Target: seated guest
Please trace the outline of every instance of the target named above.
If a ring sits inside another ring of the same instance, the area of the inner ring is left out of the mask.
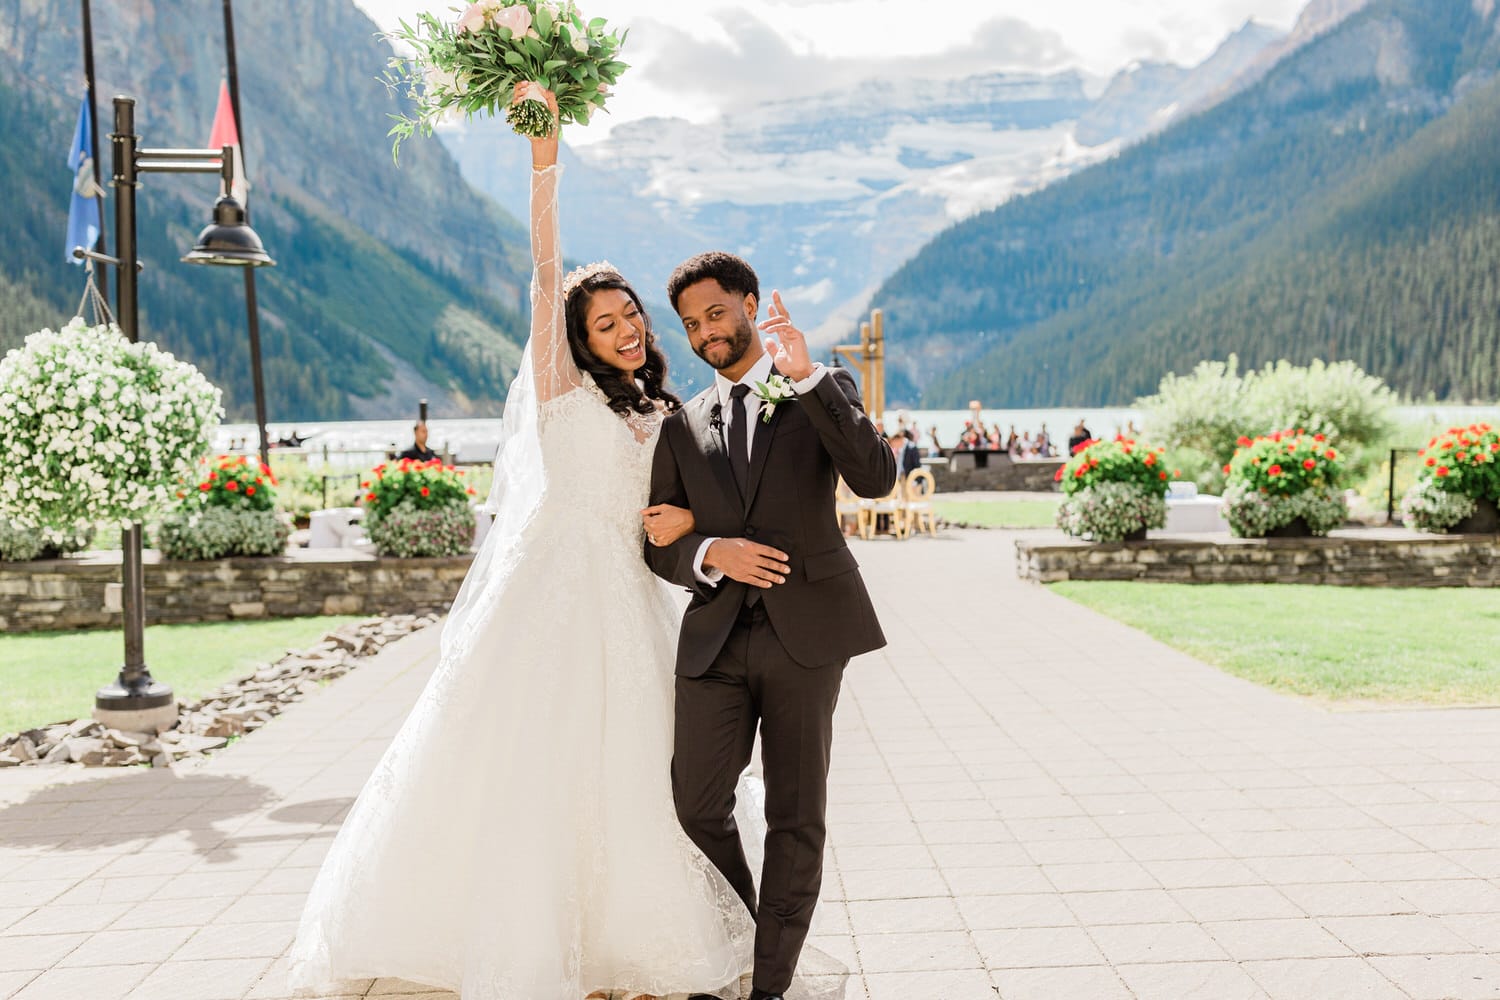
[[[427,447],[428,435],[427,423],[419,421],[414,425],[413,432],[414,442],[412,446],[398,455],[398,459],[420,461],[431,461],[439,457],[436,452]]]

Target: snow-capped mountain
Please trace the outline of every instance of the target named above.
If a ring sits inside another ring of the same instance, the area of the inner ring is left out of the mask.
[[[619,125],[603,140],[566,153],[563,220],[565,250],[572,260],[611,259],[656,302],[672,267],[684,257],[711,247],[741,252],[755,263],[766,289],[779,288],[797,322],[823,345],[847,336],[878,285],[942,228],[1102,159],[1220,89],[1281,35],[1253,23],[1240,30],[1197,69],[1144,64],[1124,71],[1106,85],[1074,71],[1045,75],[997,72],[955,80],[872,81],[857,87],[771,102],[703,124],[677,119],[647,119]],[[526,217],[525,150],[501,122],[475,122],[444,134],[467,179],[521,218]]]

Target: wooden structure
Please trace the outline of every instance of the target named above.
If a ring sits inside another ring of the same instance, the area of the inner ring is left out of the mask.
[[[861,342],[856,345],[837,345],[833,349],[836,356],[844,360],[859,378],[861,395],[868,413],[876,420],[882,419],[885,411],[885,342],[882,310],[876,309],[871,312],[869,321],[861,323],[860,330]]]

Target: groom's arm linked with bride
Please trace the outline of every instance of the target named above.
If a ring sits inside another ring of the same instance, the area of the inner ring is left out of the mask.
[[[763,344],[753,333],[759,305],[758,281],[747,263],[729,254],[709,253],[688,261],[674,272],[668,291],[696,353],[717,370],[716,383],[664,422],[654,459],[649,502],[691,509],[694,530],[666,545],[646,544],[645,557],[655,574],[690,591],[676,662],[676,711],[672,781],[678,816],[691,839],[722,872],[757,919],[753,999],[781,997],[791,983],[821,887],[832,720],[844,668],[850,658],[886,645],[875,611],[835,514],[835,489],[840,476],[860,496],[888,495],[898,475],[894,456],[865,412],[850,374],[813,365],[803,336],[776,294],[761,331],[774,337]],[[750,762],[758,729],[761,739],[768,830],[758,897],[733,818],[736,782]],[[772,402],[763,386],[790,380],[797,394]],[[759,398],[746,394],[759,383]]]

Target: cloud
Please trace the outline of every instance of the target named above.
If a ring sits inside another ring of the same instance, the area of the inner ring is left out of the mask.
[[[952,78],[992,71],[1053,72],[1074,64],[1077,59],[1059,35],[1011,18],[993,18],[977,25],[966,41],[944,52],[893,57],[878,51],[852,56],[822,54],[746,8],[719,11],[713,16],[721,31],[689,33],[674,23],[648,18],[636,22],[629,38],[639,82],[648,82],[657,93],[692,93],[697,102],[730,111],[770,101],[845,88],[867,80]]]

